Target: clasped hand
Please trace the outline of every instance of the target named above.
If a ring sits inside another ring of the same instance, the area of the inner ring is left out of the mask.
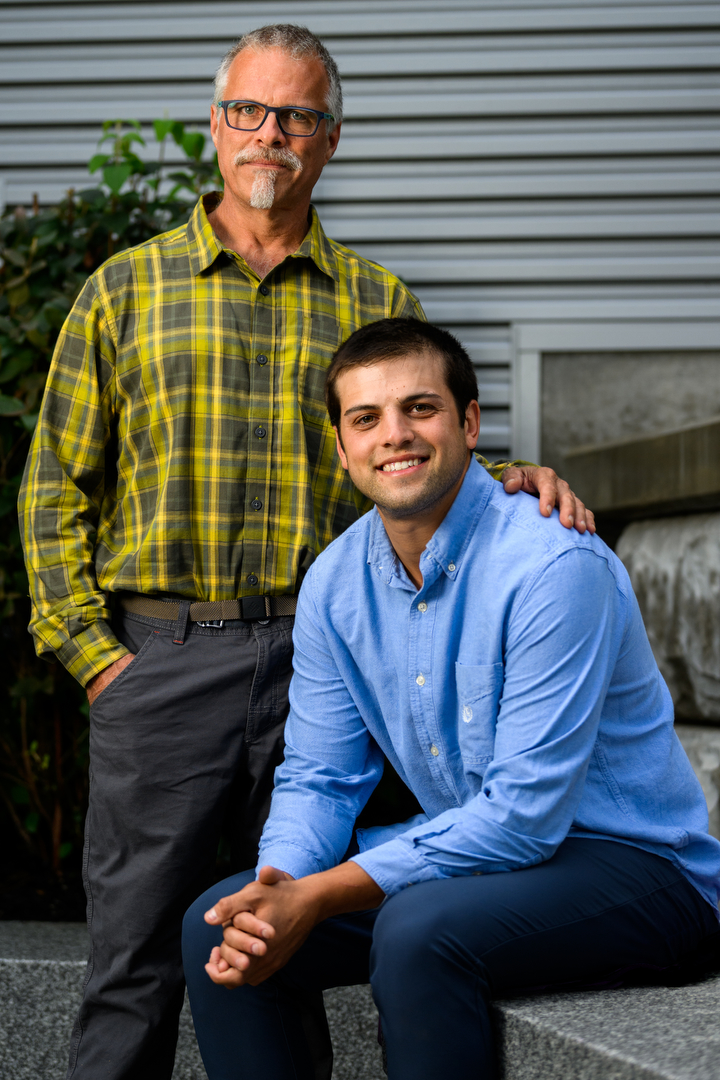
[[[204,917],[210,925],[224,924],[223,945],[214,947],[205,969],[213,982],[231,988],[246,984],[258,985],[283,966],[304,941],[318,920],[317,905],[313,903],[312,891],[305,883],[307,879],[295,880],[289,874],[267,865],[260,870],[258,879],[235,894],[221,899]]]

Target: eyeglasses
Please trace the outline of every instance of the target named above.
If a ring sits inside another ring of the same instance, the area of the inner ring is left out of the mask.
[[[316,132],[322,119],[335,120],[333,114],[303,107],[287,106],[275,108],[254,101],[238,100],[218,101],[216,108],[223,110],[227,126],[237,130],[256,131],[263,125],[269,113],[275,114],[278,125],[284,134],[299,137],[312,137]]]

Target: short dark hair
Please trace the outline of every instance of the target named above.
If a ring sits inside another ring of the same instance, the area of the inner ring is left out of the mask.
[[[332,426],[340,428],[340,403],[336,390],[337,377],[343,372],[357,366],[371,366],[377,363],[400,358],[411,352],[433,353],[443,360],[446,385],[453,395],[458,410],[460,426],[463,426],[468,405],[478,398],[477,378],[469,355],[455,336],[441,328],[414,318],[386,318],[358,328],[338,349],[326,374],[325,399]]]

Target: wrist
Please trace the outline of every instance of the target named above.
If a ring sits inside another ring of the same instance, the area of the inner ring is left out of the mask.
[[[315,917],[316,923],[334,916],[350,912],[371,909],[380,905],[385,897],[383,890],[361,867],[352,861],[348,861],[329,870],[300,879],[298,884],[302,883],[306,902]]]

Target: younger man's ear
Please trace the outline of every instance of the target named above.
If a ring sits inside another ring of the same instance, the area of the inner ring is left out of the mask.
[[[477,401],[471,401],[467,407],[466,411],[464,428],[465,427],[466,443],[470,451],[474,450],[478,440],[480,425],[480,409]]]
[[[348,466],[347,460],[341,440],[338,426],[333,426],[333,430],[335,433],[337,451],[343,467],[347,471]]]

